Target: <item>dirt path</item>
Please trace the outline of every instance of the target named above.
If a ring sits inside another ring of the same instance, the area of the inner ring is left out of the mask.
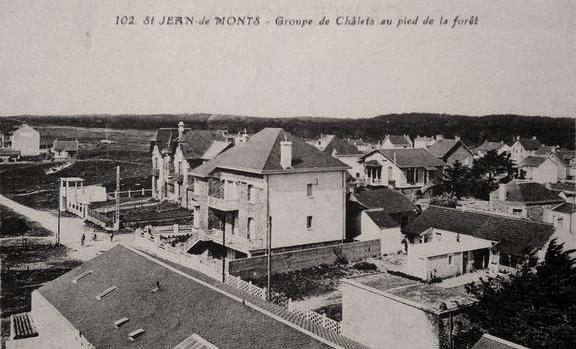
[[[122,234],[113,236],[115,241],[111,242],[107,233],[97,233],[97,241],[92,241],[91,239],[94,231],[85,227],[82,220],[78,217],[61,217],[61,221],[60,225],[61,231],[61,243],[72,250],[70,257],[74,259],[84,260],[88,260],[116,245],[118,242],[129,243],[133,240],[132,234]],[[18,203],[0,194],[0,204],[10,209],[32,221],[36,222],[46,229],[52,232],[55,236],[45,237],[53,241],[58,229],[58,220],[57,216],[49,212],[37,210]],[[85,246],[81,246],[81,237],[84,232],[86,239]]]

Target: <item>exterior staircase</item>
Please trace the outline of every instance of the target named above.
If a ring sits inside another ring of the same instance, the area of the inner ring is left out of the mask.
[[[192,248],[199,242],[203,240],[200,237],[200,233],[198,232],[194,232],[186,241],[182,246],[181,244],[181,249],[183,252],[187,252]]]

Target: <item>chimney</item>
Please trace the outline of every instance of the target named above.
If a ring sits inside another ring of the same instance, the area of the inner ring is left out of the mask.
[[[245,142],[247,141],[249,137],[248,136],[247,130],[246,127],[243,131],[242,137],[242,141]]]
[[[183,121],[180,121],[178,124],[178,136],[180,142],[183,138],[184,130],[184,125]]]
[[[395,151],[393,154],[393,161],[395,165],[397,162],[396,153]]]
[[[441,140],[445,138],[444,137],[442,134],[437,134],[436,137],[437,140]]]
[[[498,189],[498,196],[499,200],[503,201],[506,200],[506,184],[500,183]]]
[[[516,137],[516,141],[519,141],[520,140],[520,136],[518,134]]]
[[[284,141],[280,141],[280,163],[283,169],[286,169],[292,167],[292,160],[293,144],[292,142],[287,140],[286,136],[284,136]]]
[[[535,140],[536,140],[536,136],[532,136],[532,139]]]
[[[457,135],[456,134],[455,139],[456,141],[460,141],[461,139],[461,137]]]

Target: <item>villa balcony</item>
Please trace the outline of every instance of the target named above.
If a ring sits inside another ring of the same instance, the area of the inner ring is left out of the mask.
[[[239,199],[236,197],[229,197],[219,198],[208,195],[208,206],[215,209],[222,211],[234,211],[239,209]]]
[[[265,248],[263,240],[258,239],[250,239],[237,233],[226,232],[225,241],[224,240],[224,235],[223,231],[216,229],[209,230],[203,231],[201,239],[205,241],[209,240],[220,245],[225,245],[225,246],[242,252],[247,253],[252,250],[256,250]]]

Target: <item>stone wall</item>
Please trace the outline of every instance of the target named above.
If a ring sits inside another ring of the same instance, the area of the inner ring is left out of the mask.
[[[337,262],[338,255],[342,255],[352,262],[364,259],[370,257],[377,257],[380,253],[380,240],[371,240],[365,241],[346,243],[341,247],[341,245],[336,245],[313,248],[273,254],[272,257],[272,273],[275,274],[304,269],[309,268],[323,264],[333,264]],[[256,278],[267,274],[267,256],[254,257],[229,261],[229,273],[244,279],[251,278]]]

